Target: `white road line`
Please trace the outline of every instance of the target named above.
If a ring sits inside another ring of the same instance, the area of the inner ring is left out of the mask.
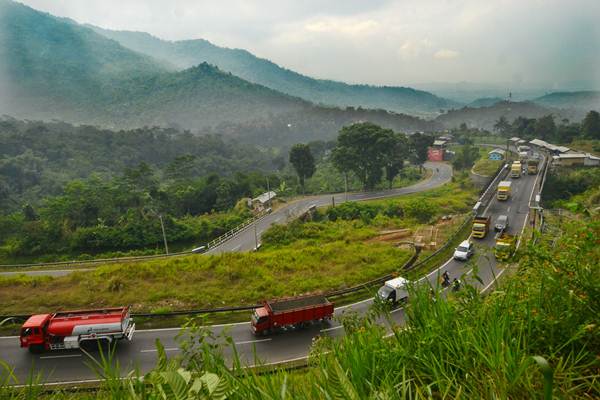
[[[339,329],[342,329],[343,327],[343,325],[341,325],[339,326],[333,327],[320,330],[320,332],[327,332]]]
[[[184,329],[181,327],[174,327],[172,328],[160,328],[150,329],[140,330],[136,330],[136,333],[145,332],[153,332],[172,331],[176,331]],[[246,322],[229,323],[203,326],[203,327],[208,328],[213,328],[224,327],[242,325],[247,325],[250,323],[246,321]],[[0,339],[2,338],[1,336]]]
[[[140,350],[141,353],[145,353],[156,352],[159,350],[155,349],[146,349],[144,350]],[[180,349],[176,347],[172,348],[164,348],[165,351],[179,351]]]
[[[265,338],[267,339],[251,340],[245,341],[235,342],[236,345],[240,345],[253,343],[257,343],[270,341],[273,339],[271,338]]]
[[[20,337],[18,336],[0,336],[0,339],[17,339]]]
[[[373,300],[372,296],[371,298],[366,299],[358,302],[342,306],[338,307],[336,307],[336,310],[344,309],[350,307],[358,305],[369,301]]]
[[[64,358],[68,358],[81,357],[81,354],[73,354],[71,355],[65,355],[47,356],[41,356],[38,358],[43,359],[53,359]]]
[[[239,245],[231,249],[232,252],[234,252],[240,249],[241,247],[241,245]]]
[[[249,368],[267,366],[274,365],[291,362],[302,360],[308,360],[308,356],[302,356],[300,357],[273,362],[261,364],[251,364],[247,366]],[[322,355],[330,352],[324,352],[326,353],[321,353]]]

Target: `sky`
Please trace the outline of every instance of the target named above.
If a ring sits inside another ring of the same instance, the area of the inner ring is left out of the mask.
[[[260,57],[267,58],[282,66],[313,77],[379,85],[415,85],[434,82],[469,82],[501,85],[506,84],[556,89],[567,88],[600,88],[600,0],[364,0],[261,0],[19,0],[31,7],[64,17],[110,29],[144,31],[163,39],[176,40],[204,38],[219,46],[245,49]]]

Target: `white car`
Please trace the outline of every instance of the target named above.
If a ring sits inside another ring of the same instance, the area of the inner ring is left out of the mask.
[[[467,240],[464,240],[455,250],[453,258],[457,260],[465,261],[473,255],[474,251],[474,247],[472,243]]]

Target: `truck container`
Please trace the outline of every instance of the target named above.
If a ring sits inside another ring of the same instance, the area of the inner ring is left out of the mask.
[[[20,334],[20,347],[28,348],[30,352],[37,353],[48,350],[76,349],[87,343],[95,343],[99,341],[109,345],[121,339],[131,340],[135,330],[135,324],[130,316],[130,307],[118,307],[93,310],[85,310],[58,312],[51,314],[39,314],[30,316],[22,326]]]
[[[504,231],[496,235],[496,241],[494,249],[494,255],[497,260],[504,261],[508,259],[514,252],[516,248],[516,237],[507,233]]]
[[[511,177],[514,178],[520,178],[521,174],[521,170],[522,166],[520,162],[518,161],[514,161],[511,166]]]
[[[497,199],[503,201],[510,199],[512,182],[508,181],[502,181],[498,183],[497,194]]]
[[[482,239],[486,236],[489,229],[491,217],[478,216],[474,218],[472,228],[472,235],[474,238],[478,238]]]
[[[377,293],[377,297],[381,300],[387,302],[391,302],[392,304],[396,304],[401,301],[406,301],[408,298],[408,292],[407,288],[409,281],[402,277],[399,277],[386,281],[383,286],[379,289]]]
[[[539,161],[538,159],[531,159],[527,160],[527,173],[530,175],[534,175],[538,173]]]
[[[275,331],[291,328],[301,328],[310,323],[320,321],[330,320],[333,317],[334,305],[321,295],[315,295],[283,299],[272,301],[264,301],[263,306],[254,310],[251,319],[251,328],[254,334],[259,335],[265,335]]]

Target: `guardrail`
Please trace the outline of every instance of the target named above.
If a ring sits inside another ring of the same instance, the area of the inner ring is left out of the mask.
[[[261,306],[259,303],[254,305],[248,305],[225,307],[209,309],[186,310],[160,313],[131,313],[132,317],[142,317],[147,318],[177,316],[180,315],[193,315],[211,313],[231,312],[240,311],[248,311]],[[415,263],[419,253],[415,248],[415,253],[400,269],[405,271],[413,269],[424,264],[448,248],[462,231],[471,221],[473,217],[469,216],[441,247],[425,258],[417,263]],[[323,295],[329,297],[339,296],[355,292],[383,282],[392,278],[395,275],[390,273],[383,276],[360,284],[349,288],[328,292]],[[502,174],[505,166],[502,166],[488,184],[479,200],[483,199],[487,191]],[[0,320],[9,318],[17,320],[26,320],[31,315],[0,315]],[[245,225],[247,226],[269,212],[265,210],[265,214],[255,217],[253,221]],[[236,230],[239,233],[244,228]],[[230,238],[236,235],[229,235]]]
[[[167,254],[157,254],[151,255],[133,256],[106,258],[87,260],[77,260],[50,262],[36,263],[10,264],[0,264],[0,268],[11,268],[40,267],[63,266],[68,267],[101,264],[123,262],[134,262],[173,257],[193,254],[193,251],[189,250],[187,251],[175,252]],[[243,223],[208,243],[206,250],[216,247],[233,237],[242,230],[264,216],[268,214],[270,209],[267,209],[243,222]]]
[[[235,236],[240,232],[258,220],[271,212],[271,207],[262,211],[256,215],[237,226],[233,229],[211,241],[207,245],[207,251],[218,246],[227,241]]]

